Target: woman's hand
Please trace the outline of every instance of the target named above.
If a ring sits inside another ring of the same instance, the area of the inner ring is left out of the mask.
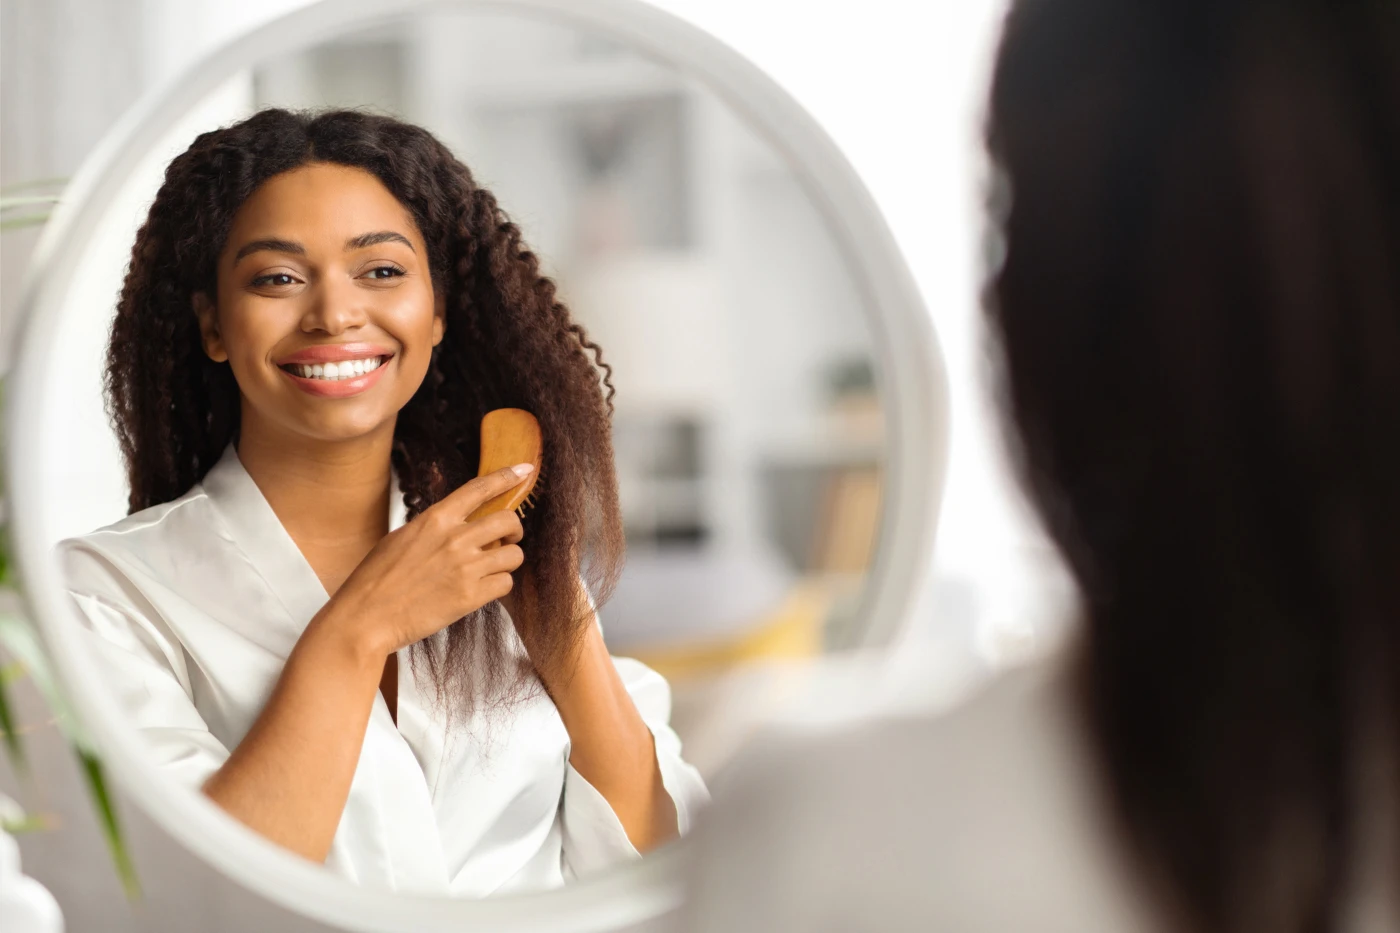
[[[465,518],[480,505],[518,485],[529,473],[529,463],[473,479],[421,513],[415,519],[384,537],[355,569],[318,615],[319,625],[343,631],[352,638],[357,647],[381,659],[446,627],[457,619],[512,591],[512,572],[520,567],[525,556],[517,543],[524,537],[521,521],[514,511],[497,512],[470,523]]]

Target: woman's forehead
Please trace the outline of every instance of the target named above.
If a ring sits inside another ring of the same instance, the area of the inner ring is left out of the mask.
[[[410,211],[371,173],[358,168],[317,162],[285,172],[267,180],[237,209],[227,245],[233,249],[250,236],[299,241],[310,251],[330,249],[339,253],[349,238],[377,231],[395,231],[407,237],[416,247],[424,241]]]

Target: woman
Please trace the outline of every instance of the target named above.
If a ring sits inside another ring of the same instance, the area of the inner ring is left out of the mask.
[[[69,586],[125,710],[167,770],[265,837],[366,884],[404,891],[472,896],[549,885],[626,860],[685,831],[705,787],[679,754],[664,679],[635,662],[610,659],[592,606],[605,600],[620,570],[623,543],[610,441],[611,385],[605,365],[488,191],[426,130],[353,110],[307,114],[271,109],[200,137],[172,163],[136,241],[110,338],[106,388],[131,487],[129,518],[62,545]],[[475,479],[481,416],[498,407],[525,408],[538,418],[546,441],[534,508],[465,521],[476,506],[523,481],[529,465]]]
[[[694,927],[706,929],[872,929],[1257,933],[1400,930],[1400,772],[1400,29],[1400,4],[1314,0],[1017,0],[1006,23],[991,94],[989,147],[1004,180],[995,208],[1004,247],[988,291],[989,318],[1002,350],[1002,393],[1025,483],[1080,590],[1083,624],[1067,656],[995,683],[946,719],[886,722],[758,762],[731,796],[697,871]],[[757,848],[734,861],[728,835],[743,832]],[[822,775],[794,794],[792,775]],[[780,866],[752,883],[754,863]]]

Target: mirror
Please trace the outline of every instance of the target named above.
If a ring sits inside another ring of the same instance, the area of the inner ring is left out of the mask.
[[[123,785],[161,823],[232,877],[321,920],[355,928],[436,928],[454,902],[551,890],[548,900],[591,898],[602,913],[645,915],[666,905],[668,844],[638,862],[603,781],[577,783],[579,739],[546,694],[494,721],[480,753],[474,728],[451,734],[425,700],[428,684],[400,651],[395,696],[380,689],[326,867],[291,855],[194,792],[209,771],[181,770],[199,752],[217,765],[245,739],[327,589],[317,591],[311,558],[239,457],[221,459],[201,484],[224,524],[169,537],[152,551],[100,547],[88,554],[85,574],[128,560],[110,593],[51,557],[57,543],[125,520],[129,489],[102,393],[108,334],[134,242],[168,166],[199,134],[269,108],[357,108],[419,125],[447,146],[517,225],[570,314],[601,349],[615,391],[610,437],[627,562],[597,618],[626,690],[655,736],[660,774],[682,832],[704,805],[704,788],[784,694],[789,674],[826,655],[888,643],[929,551],[943,464],[942,375],[928,320],[893,244],[859,183],[812,122],[766,79],[710,38],[638,3],[399,3],[393,16],[364,4],[322,4],[270,25],[210,59],[122,126],[72,187],[77,194],[39,248],[13,405],[10,472],[20,564],[59,665]],[[176,687],[180,720],[165,721],[142,696]],[[244,628],[232,639],[200,595],[239,610]],[[172,511],[159,504],[114,535],[127,539]],[[182,571],[131,565],[181,556],[181,547],[201,556]],[[343,341],[319,322],[296,331],[303,343]],[[452,788],[472,787],[475,808],[452,807]],[[586,822],[616,822],[588,837]]]

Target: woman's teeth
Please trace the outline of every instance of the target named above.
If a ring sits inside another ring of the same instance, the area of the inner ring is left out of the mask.
[[[375,370],[383,363],[384,359],[376,357],[367,359],[343,361],[339,363],[311,364],[292,364],[286,367],[293,374],[306,378],[330,381],[354,378]]]

